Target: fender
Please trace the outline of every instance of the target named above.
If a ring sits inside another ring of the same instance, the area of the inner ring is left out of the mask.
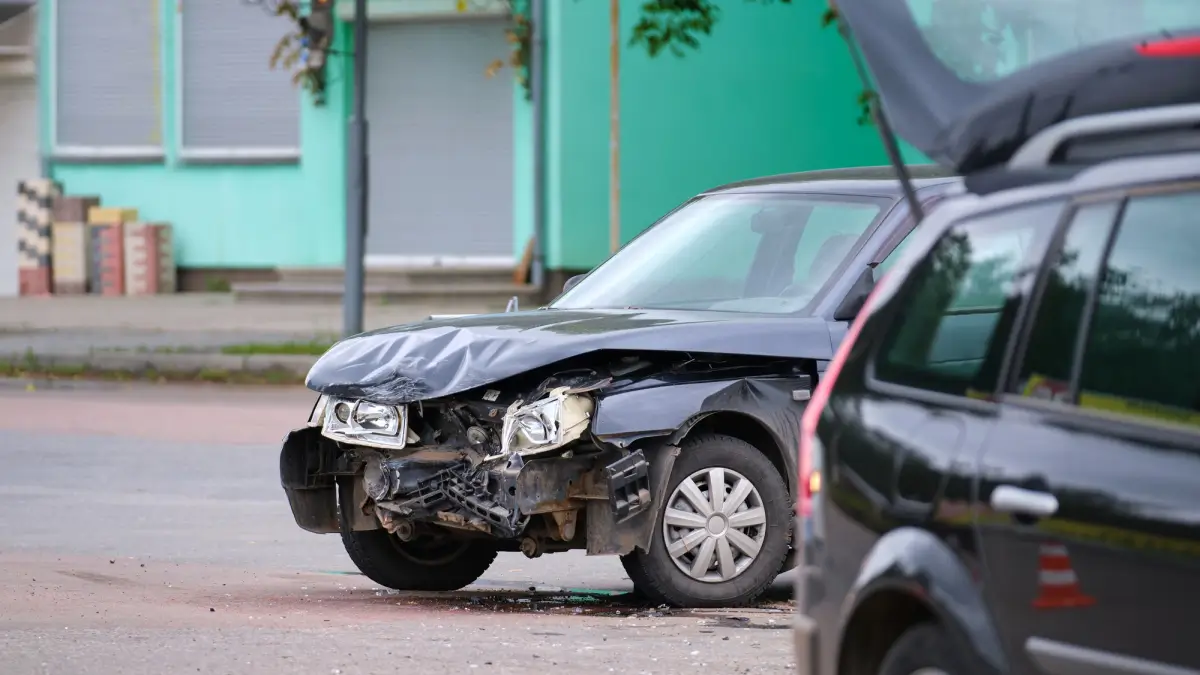
[[[948,629],[983,658],[983,665],[995,673],[1007,672],[1008,667],[998,632],[992,621],[974,575],[958,556],[932,534],[915,528],[901,528],[888,533],[878,542],[864,561],[846,599],[842,612],[841,626],[847,626],[859,608],[877,593],[886,590],[899,590],[922,601]],[[838,657],[840,661],[845,638],[844,632],[838,638]]]
[[[694,426],[713,414],[726,412],[741,414],[752,419],[768,431],[780,452],[786,483],[793,488],[797,472],[800,420],[805,404],[795,399],[806,400],[806,394],[811,391],[811,378],[806,375],[795,375],[669,384],[663,383],[611,393],[599,398],[591,432],[600,441],[622,447],[647,438],[666,437],[669,444],[677,444]]]
[[[598,441],[625,448],[642,441],[651,467],[653,499],[661,499],[682,438],[698,424],[715,414],[730,413],[745,416],[768,431],[782,464],[783,478],[794,498],[800,423],[804,405],[793,392],[810,392],[811,378],[806,375],[676,383],[657,382],[652,385],[618,391],[599,398],[592,426],[592,433]],[[605,514],[588,509],[588,555],[625,554],[635,549],[649,550],[656,520],[657,508],[618,526],[605,522]],[[784,570],[794,567],[795,561],[790,557]]]

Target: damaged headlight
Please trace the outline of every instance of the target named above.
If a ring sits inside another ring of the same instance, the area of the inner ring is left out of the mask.
[[[522,401],[515,402],[507,411],[504,420],[501,443],[501,454],[506,455],[510,453],[527,454],[551,450],[562,446],[579,438],[586,429],[593,409],[592,398],[583,395],[571,393],[567,387],[551,390],[546,397],[533,403],[526,404]]]
[[[407,407],[386,405],[363,400],[352,400],[329,397],[325,402],[322,435],[332,439],[354,444],[396,449],[404,448],[408,440]]]

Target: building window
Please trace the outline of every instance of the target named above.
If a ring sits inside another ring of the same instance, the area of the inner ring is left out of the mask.
[[[124,157],[154,159],[162,156],[160,25],[157,2],[142,0],[57,0],[53,6],[53,75],[54,155],[61,157]]]
[[[290,73],[282,69],[271,70],[269,63],[272,48],[291,27],[287,19],[269,14],[262,5],[249,4],[238,0],[180,0],[179,5],[179,132],[182,158],[190,160],[295,160],[299,157],[301,91],[292,82]]]

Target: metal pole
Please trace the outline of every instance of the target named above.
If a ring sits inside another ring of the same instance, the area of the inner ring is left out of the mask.
[[[619,164],[620,154],[620,83],[619,79],[620,65],[620,31],[619,0],[610,0],[610,197],[609,201],[610,231],[610,251],[615,253],[620,246],[621,235],[620,224],[620,168]]]
[[[539,291],[544,290],[545,280],[545,223],[544,204],[545,197],[544,136],[544,111],[543,84],[544,34],[542,25],[545,14],[543,0],[531,0],[532,40],[529,73],[528,71],[532,109],[532,122],[534,137],[533,148],[534,198],[533,211],[534,239],[533,258],[531,268],[531,281]]]
[[[353,79],[354,93],[353,110],[349,125],[349,153],[347,184],[347,219],[343,309],[343,332],[346,337],[363,332],[364,257],[365,241],[368,223],[368,131],[366,115],[366,78],[368,38],[367,0],[355,0]]]

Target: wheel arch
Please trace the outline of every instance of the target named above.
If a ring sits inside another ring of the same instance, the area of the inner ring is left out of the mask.
[[[916,528],[900,528],[889,533],[878,541],[860,567],[860,572],[847,596],[837,648],[838,673],[874,673],[887,650],[904,631],[923,621],[936,621],[965,646],[964,652],[977,655],[979,672],[1006,672],[1007,663],[999,637],[982,594],[977,571],[970,569],[965,561],[932,533]]]
[[[743,441],[755,447],[767,457],[793,492],[796,478],[794,469],[795,461],[784,449],[778,434],[773,431],[760,419],[746,412],[735,410],[719,410],[699,414],[678,430],[671,438],[671,443],[676,446],[688,438],[707,433],[729,436]]]

